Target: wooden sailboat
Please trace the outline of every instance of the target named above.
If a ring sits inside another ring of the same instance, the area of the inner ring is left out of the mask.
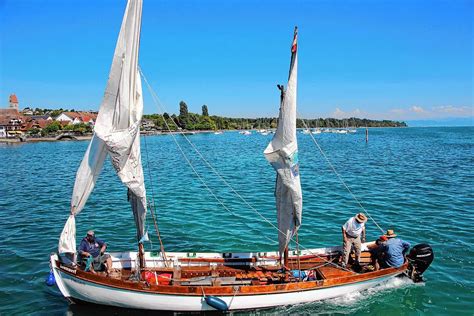
[[[305,303],[339,296],[366,289],[390,278],[405,274],[418,280],[429,264],[416,256],[429,248],[419,247],[410,261],[398,268],[391,268],[375,271],[362,270],[357,272],[339,267],[338,262],[341,255],[341,246],[297,251],[288,250],[288,244],[295,236],[301,223],[302,201],[298,165],[296,134],[297,40],[296,28],[292,45],[290,70],[287,88],[280,86],[281,100],[278,128],[271,142],[265,150],[265,156],[277,172],[276,191],[278,222],[279,251],[268,252],[226,253],[164,252],[144,252],[143,241],[146,236],[144,221],[147,210],[146,194],[140,155],[139,128],[143,109],[141,82],[138,67],[138,56],[141,22],[142,0],[129,0],[127,6],[116,47],[105,95],[99,111],[94,134],[77,173],[71,204],[71,212],[60,237],[58,252],[51,255],[50,264],[59,290],[70,302],[85,302],[129,308],[177,311],[236,310],[254,309]],[[108,276],[104,273],[93,274],[84,270],[77,261],[76,255],[75,218],[83,208],[95,184],[103,163],[107,156],[111,158],[114,168],[127,189],[137,227],[137,251],[110,253],[116,273]],[[368,259],[367,245],[371,243],[365,243],[362,258]]]

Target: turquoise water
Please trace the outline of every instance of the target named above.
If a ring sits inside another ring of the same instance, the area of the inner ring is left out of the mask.
[[[324,302],[265,311],[257,314],[412,314],[474,314],[474,282],[471,269],[474,257],[474,127],[453,127],[446,128],[371,129],[369,144],[365,143],[363,130],[353,135],[324,134],[315,136],[338,171],[369,212],[384,229],[392,228],[413,245],[426,241],[434,247],[435,261],[425,274],[426,283],[416,285],[406,280],[395,280],[371,290]],[[66,314],[71,315],[144,314],[140,312],[93,306],[69,306],[56,289],[43,285],[49,269],[47,256],[57,248],[57,240],[68,215],[70,197],[76,172],[88,142],[53,142],[9,145],[0,145],[0,277],[0,314]],[[186,163],[171,136],[149,136],[142,139],[143,158],[149,197],[153,193],[164,243],[168,251],[246,251],[275,249],[277,233],[241,201],[202,163],[182,135],[176,137],[199,173],[216,194],[236,216],[232,215],[216,202]],[[347,218],[358,211],[357,205],[336,177],[308,135],[299,134],[300,164],[304,204],[300,243],[306,247],[321,247],[340,243],[340,227]],[[241,195],[270,220],[275,222],[273,190],[275,174],[261,153],[272,137],[254,134],[249,136],[229,132],[222,135],[204,134],[188,136],[201,153]],[[78,240],[89,229],[94,229],[97,235],[108,242],[110,251],[135,250],[133,220],[124,188],[113,173],[111,165],[108,161],[85,210],[77,217]],[[380,234],[375,225],[368,222],[368,238],[375,238]],[[154,237],[146,249],[158,249],[158,243]],[[153,232],[153,225],[148,223],[149,231]]]

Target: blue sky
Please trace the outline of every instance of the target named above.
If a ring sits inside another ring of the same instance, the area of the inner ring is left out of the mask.
[[[299,114],[304,117],[329,116],[343,117],[353,116],[383,119],[434,119],[450,117],[468,117],[473,115],[473,39],[474,1],[368,1],[160,1],[144,0],[140,63],[145,74],[169,112],[178,112],[178,102],[185,99],[191,112],[200,112],[202,104],[207,104],[211,114],[245,117],[277,116],[279,99],[276,83],[285,83],[288,70],[293,26],[299,26],[299,77],[298,100]],[[84,109],[99,109],[125,5],[125,0],[0,0],[0,106],[7,106],[8,94],[16,92],[22,106]],[[145,92],[145,114],[158,112],[149,94]]]

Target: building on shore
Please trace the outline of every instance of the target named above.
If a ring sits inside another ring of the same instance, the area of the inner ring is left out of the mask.
[[[38,130],[42,130],[53,122],[53,120],[47,120],[42,118],[38,118],[36,119],[28,119],[25,124],[22,125],[22,132],[26,132],[24,133],[31,131],[35,129]]]
[[[79,124],[83,123],[85,124],[94,125],[97,118],[97,114],[96,113],[88,112],[64,112],[55,118],[56,121],[64,122],[68,122],[68,124]]]
[[[43,115],[30,115],[29,118],[31,118],[33,120],[40,120],[53,121],[53,117],[51,115],[47,114]]]
[[[19,109],[19,104],[17,96],[14,93],[9,96],[9,109],[14,110],[16,110],[17,113]]]
[[[38,111],[41,115],[33,115],[36,113],[29,106],[20,112],[18,98],[14,93],[9,96],[9,104],[8,108],[0,109],[0,138],[17,137],[27,134],[35,135],[38,134],[54,122],[57,122],[61,125],[60,130],[71,130],[72,126],[68,128],[66,126],[70,125],[85,124],[93,127],[97,118],[97,113],[93,112],[84,112],[64,111],[54,118],[51,114],[60,112],[56,110],[48,111]],[[80,126],[75,126],[80,130],[84,128]]]
[[[7,108],[9,109],[0,109],[0,137],[5,137],[14,136],[18,134],[22,134],[22,126],[26,121],[25,117],[19,113],[17,109]]]
[[[20,112],[24,115],[30,116],[34,115],[34,111],[28,107],[24,109]]]
[[[17,135],[22,133],[21,130],[22,125],[25,121],[25,117],[18,111],[19,106],[18,97],[14,94],[9,95],[9,107],[6,109],[0,109],[0,137],[4,137],[3,138]]]
[[[143,118],[141,124],[141,130],[146,131],[153,131],[157,129],[156,126],[155,121],[151,119],[149,119]]]
[[[53,118],[49,115],[25,115],[25,111],[19,112],[19,104],[17,96],[14,94],[9,95],[9,107],[5,109],[0,109],[0,138],[17,137],[22,135],[33,129],[41,130],[53,122]]]

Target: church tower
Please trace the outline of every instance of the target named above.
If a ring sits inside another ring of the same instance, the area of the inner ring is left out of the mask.
[[[19,105],[17,96],[15,94],[11,94],[9,98],[9,109],[15,109],[17,112],[19,109]]]

